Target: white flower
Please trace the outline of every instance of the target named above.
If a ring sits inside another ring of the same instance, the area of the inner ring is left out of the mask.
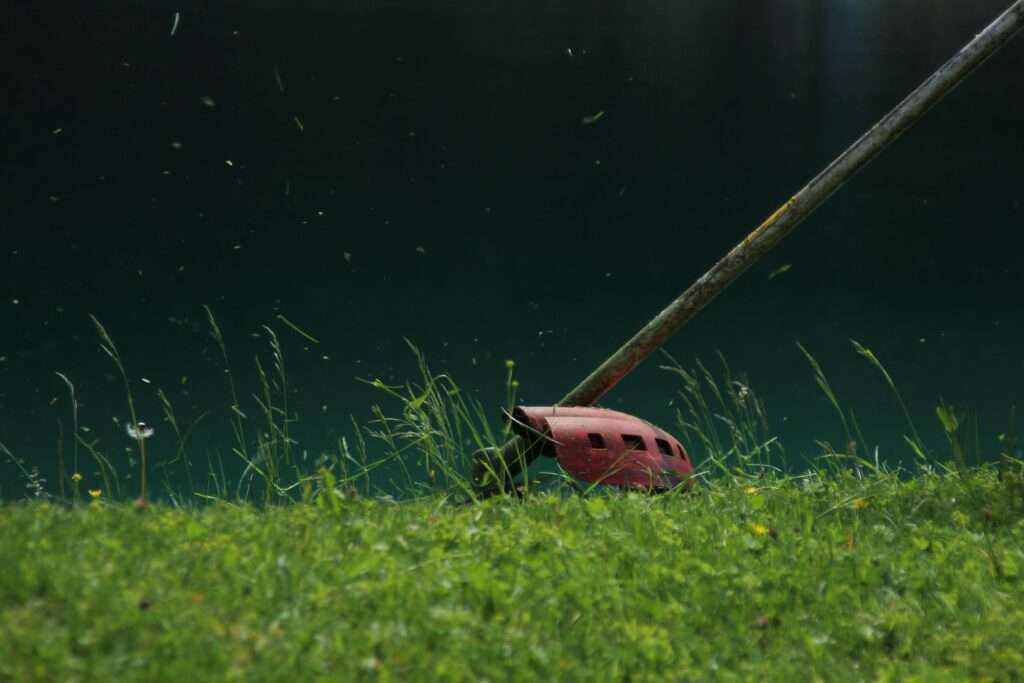
[[[154,433],[154,429],[141,421],[135,424],[126,424],[126,430],[128,435],[135,440],[143,440],[151,437]]]

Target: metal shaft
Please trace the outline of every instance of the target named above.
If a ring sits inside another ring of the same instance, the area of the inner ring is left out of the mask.
[[[590,405],[596,401],[653,352],[762,256],[773,248],[829,197],[977,67],[1013,37],[1024,24],[1024,0],[1018,0],[959,51],[762,223],[561,400],[557,405]],[[515,475],[525,463],[522,454],[523,445],[514,441],[500,450],[508,474]],[[490,457],[487,470],[495,464]],[[478,467],[484,467],[484,462],[478,458]]]
[[[591,405],[659,347],[674,333],[761,257],[775,246],[830,196],[979,65],[1010,39],[1024,24],[1024,0],[1018,0],[847,149],[769,217],[560,401],[560,405]]]

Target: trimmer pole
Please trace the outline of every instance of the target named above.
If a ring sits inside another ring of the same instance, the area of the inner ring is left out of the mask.
[[[847,181],[976,68],[1012,38],[1024,25],[1024,0],[1017,0],[974,38],[770,216],[561,400],[558,405],[589,405],[595,402],[653,352],[762,256],[774,247]],[[528,463],[526,445],[518,437],[501,448],[484,449],[474,454],[473,478],[479,492],[485,495],[505,490],[512,480]]]

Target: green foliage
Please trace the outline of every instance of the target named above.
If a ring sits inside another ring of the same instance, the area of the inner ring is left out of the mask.
[[[881,373],[886,383],[895,396],[905,418],[911,434],[910,436],[904,435],[904,439],[912,449],[915,455],[923,462],[927,462],[929,458],[928,453],[917,431],[908,409],[894,381],[885,367],[873,352],[856,341],[851,339],[851,342],[858,354],[867,359],[869,363]]]
[[[719,677],[766,680],[1011,680],[1024,666],[1020,635],[1024,630],[1024,530],[1018,510],[1005,503],[995,471],[976,471],[976,484],[989,502],[984,509],[956,495],[955,475],[922,475],[905,482],[892,475],[813,477],[745,486],[722,482],[702,485],[696,495],[531,496],[522,502],[502,497],[471,506],[452,506],[435,496],[400,504],[360,497],[318,496],[315,505],[255,507],[223,503],[185,511],[152,504],[145,513],[98,501],[69,510],[43,501],[0,507],[0,681],[117,680],[121,682],[187,680],[706,680]],[[993,529],[992,551],[1000,569],[978,547],[983,529]]]
[[[218,410],[182,424],[165,391],[156,392],[178,446],[160,468],[185,464],[191,490],[138,510],[122,503],[118,471],[96,442],[80,438],[76,390],[67,375],[59,374],[70,395],[75,436],[70,477],[59,450],[60,495],[47,492],[44,479],[0,443],[0,455],[14,463],[27,483],[28,499],[0,509],[0,681],[71,680],[587,680],[1013,680],[1024,667],[1024,522],[1024,472],[1012,412],[997,466],[981,466],[977,421],[940,400],[934,412],[950,446],[949,465],[933,460],[891,376],[874,353],[854,341],[855,351],[881,374],[907,421],[906,442],[919,461],[914,473],[892,472],[864,437],[852,410],[845,412],[820,363],[800,346],[844,433],[842,449],[823,441],[819,465],[802,474],[791,471],[764,407],[745,377],[735,377],[723,359],[718,377],[700,362],[689,371],[673,359],[664,368],[682,379],[677,415],[686,444],[704,459],[695,492],[653,496],[576,487],[568,477],[544,492],[525,479],[520,496],[480,500],[469,479],[470,453],[503,444],[508,431],[492,429],[483,408],[445,374],[434,374],[413,344],[420,377],[401,386],[365,379],[391,402],[305,469],[293,452],[293,412],[282,344],[273,328],[264,327],[269,356],[256,358],[258,420],[243,411],[222,333],[208,308],[208,322],[225,368],[229,404],[220,408],[234,435],[233,455],[245,465],[241,477],[230,486],[221,462],[210,459],[206,491],[193,487],[189,439],[197,423]],[[79,445],[93,457],[104,486],[79,499]],[[398,467],[403,502],[382,496],[373,476],[386,464]],[[94,319],[102,344],[124,380],[131,420],[137,419],[127,374],[110,334]],[[507,360],[506,405],[514,406],[518,383]],[[309,342],[316,339],[280,315],[280,321]]]
[[[464,500],[476,499],[476,495],[470,479],[470,454],[477,450],[498,445],[504,434],[495,433],[486,417],[486,411],[478,402],[466,396],[448,375],[432,373],[422,353],[406,339],[408,345],[416,357],[420,373],[419,383],[410,382],[403,386],[390,386],[378,379],[362,381],[378,389],[402,405],[400,416],[390,416],[379,406],[372,407],[375,417],[365,432],[383,447],[383,459],[401,464],[405,490],[419,495],[439,492]],[[513,378],[513,363],[507,363],[506,394],[511,407],[518,383]]]
[[[700,360],[696,360],[697,370],[688,370],[666,352],[671,364],[659,366],[683,379],[683,389],[677,395],[683,407],[676,409],[677,420],[688,448],[702,447],[705,462],[710,465],[715,473],[737,480],[757,479],[770,470],[779,471],[785,457],[785,452],[777,437],[771,433],[765,407],[751,388],[745,377],[734,379],[725,358],[720,355],[723,379],[718,381],[714,375]]]
[[[116,345],[101,322],[95,316],[89,315],[101,339],[100,347],[111,359],[118,371],[123,383],[125,390],[130,421],[129,426],[134,429],[141,424],[137,416],[134,399],[127,373]],[[137,501],[140,505],[145,505],[146,497],[147,464],[145,446],[145,436],[139,436],[135,439],[140,457],[140,492]],[[101,463],[105,463],[107,470],[113,471],[112,466],[95,449],[88,447],[94,458]],[[72,393],[72,402],[74,405],[73,387],[68,383],[69,388]]]

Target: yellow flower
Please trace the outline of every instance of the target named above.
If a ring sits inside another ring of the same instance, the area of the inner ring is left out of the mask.
[[[743,489],[746,494],[751,495],[755,494],[758,490],[756,487],[752,486],[748,486]]]
[[[869,503],[866,499],[862,498],[856,498],[852,500],[850,504],[853,509],[862,509],[868,507]]]
[[[71,480],[76,483],[81,481],[83,477],[80,473],[76,472],[71,475]]]
[[[768,535],[771,531],[769,527],[759,524],[751,524],[751,530],[755,535],[760,536]]]
[[[88,493],[92,498],[99,498],[102,494],[102,490],[100,489],[90,489],[89,488]]]

